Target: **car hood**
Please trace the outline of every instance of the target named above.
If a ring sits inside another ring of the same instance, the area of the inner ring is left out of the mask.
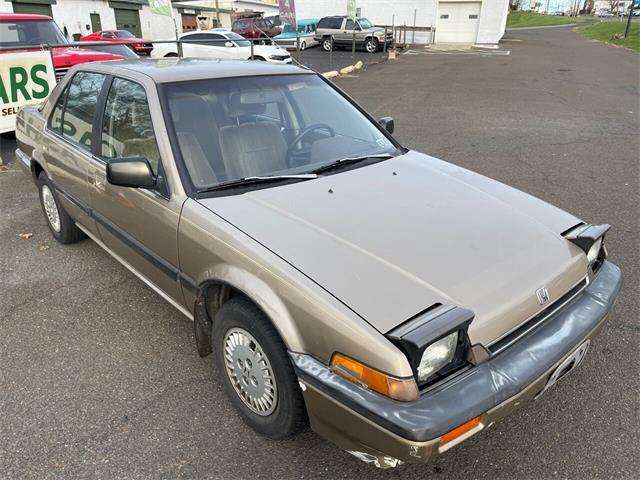
[[[254,45],[254,54],[273,55],[289,55],[289,52],[282,48],[276,46],[268,45]],[[244,48],[250,48],[249,46]]]
[[[199,201],[289,263],[330,293],[381,332],[386,333],[436,303],[458,305],[471,309],[477,315],[469,330],[473,341],[488,344],[541,310],[534,291],[545,285],[554,301],[585,277],[587,269],[586,256],[559,234],[580,222],[577,218],[536,198],[485,177],[417,152],[410,152],[389,160],[309,181],[252,191],[245,194],[203,199]]]
[[[124,58],[123,56],[109,53],[73,47],[71,47],[54,49],[54,60],[56,68],[69,67],[79,64],[90,62],[98,61],[119,60]]]

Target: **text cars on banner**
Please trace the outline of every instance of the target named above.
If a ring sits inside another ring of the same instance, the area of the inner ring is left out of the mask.
[[[35,52],[5,53],[0,55],[0,133],[11,131],[15,129],[16,116],[20,108],[29,105],[38,104],[44,101],[56,84],[54,69],[51,56],[48,51],[33,51]]]
[[[281,21],[289,24],[295,27],[296,25],[296,16],[295,5],[294,0],[279,0],[279,13]]]

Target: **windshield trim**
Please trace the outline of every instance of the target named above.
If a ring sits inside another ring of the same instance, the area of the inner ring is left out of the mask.
[[[236,189],[223,190],[207,193],[201,188],[197,188],[192,182],[181,152],[172,119],[166,96],[166,89],[171,86],[178,85],[182,83],[196,81],[192,79],[157,84],[157,91],[164,124],[171,147],[171,152],[184,190],[188,197],[198,199],[201,195],[214,196],[227,196],[237,194]],[[287,77],[305,75],[312,75],[317,77],[341,96],[359,112],[396,148],[397,156],[410,151],[403,146],[385,129],[379,124],[377,120],[340,88],[329,80],[315,72],[301,70],[300,72],[283,74],[247,75],[241,75],[225,77],[222,79],[273,77]],[[277,182],[267,185],[263,184],[245,185],[247,189],[241,189],[244,191],[267,188],[283,185],[297,181],[294,179],[283,180],[282,184]],[[349,168],[340,169],[334,174],[339,174],[349,170],[360,168],[367,166],[368,162],[357,162],[349,164]]]

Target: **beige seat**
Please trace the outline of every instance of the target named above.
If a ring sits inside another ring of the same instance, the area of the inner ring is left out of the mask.
[[[186,167],[195,186],[200,187],[213,185],[225,179],[224,165],[221,160],[221,154],[218,141],[217,124],[210,106],[208,102],[200,96],[190,94],[177,96],[170,100],[170,110],[180,150]]]
[[[287,145],[279,129],[275,124],[265,123],[250,123],[221,127],[220,132],[220,145],[228,178],[233,179],[272,173],[287,168],[285,156],[287,149]]]
[[[186,166],[190,174],[191,179],[196,187],[201,187],[210,186],[219,183],[219,181],[199,142],[193,134],[189,132],[178,132],[177,137],[181,152]]]

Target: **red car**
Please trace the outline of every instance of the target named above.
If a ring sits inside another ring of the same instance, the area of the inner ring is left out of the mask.
[[[128,31],[124,30],[102,30],[82,37],[78,40],[83,41],[105,41],[117,43],[126,43],[138,54],[150,54],[153,49],[153,45],[147,40],[136,37]],[[135,41],[137,43],[128,43]]]
[[[65,44],[69,43],[59,28],[50,16],[30,14],[0,13],[0,47],[7,48],[12,48],[12,50],[1,50],[0,54],[18,51],[40,49],[42,44]],[[124,58],[123,56],[69,46],[52,49],[56,79],[60,80],[69,68],[77,64],[96,61],[117,60]]]
[[[249,18],[241,18],[233,22],[231,30],[236,33],[246,38],[254,39],[261,38],[271,38],[281,33],[281,29],[275,26],[267,19],[259,17],[253,17]]]

